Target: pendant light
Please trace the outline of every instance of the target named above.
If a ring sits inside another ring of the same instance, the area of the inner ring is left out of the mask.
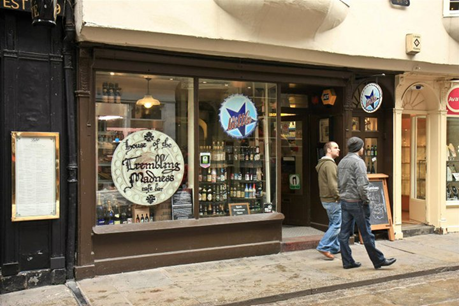
[[[152,97],[149,92],[149,83],[151,79],[151,78],[146,77],[145,80],[147,80],[147,93],[143,98],[138,100],[136,103],[136,105],[144,106],[144,107],[148,109],[152,107],[152,106],[156,106],[160,105],[160,101]]]

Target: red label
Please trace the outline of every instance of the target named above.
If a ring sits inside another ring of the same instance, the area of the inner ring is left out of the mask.
[[[455,87],[457,88],[453,88],[449,93],[447,97],[447,110],[448,115],[459,115],[459,87]]]

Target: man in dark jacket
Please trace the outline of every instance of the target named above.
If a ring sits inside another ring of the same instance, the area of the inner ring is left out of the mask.
[[[327,213],[329,221],[328,229],[319,243],[317,249],[321,253],[327,258],[333,260],[334,258],[334,254],[340,253],[340,247],[338,239],[338,235],[340,231],[341,223],[341,208],[339,201],[337,178],[337,167],[334,159],[338,157],[340,150],[338,144],[334,142],[327,142],[324,146],[325,156],[320,159],[316,167],[318,174],[319,190],[321,202]]]
[[[363,140],[357,137],[351,137],[347,143],[349,153],[342,159],[338,167],[338,178],[339,194],[341,202],[342,214],[342,220],[341,231],[339,235],[339,240],[341,248],[341,255],[344,269],[357,268],[362,264],[353,260],[351,250],[349,246],[349,237],[351,236],[354,223],[356,223],[360,232],[367,252],[376,270],[384,266],[388,266],[393,264],[397,260],[394,258],[386,259],[383,253],[375,248],[375,238],[371,231],[370,218],[370,212],[368,192],[369,182],[367,175],[367,170],[364,161],[359,157],[363,155],[364,150],[363,145]]]

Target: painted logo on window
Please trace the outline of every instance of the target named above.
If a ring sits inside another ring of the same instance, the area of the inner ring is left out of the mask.
[[[182,153],[178,145],[166,134],[153,130],[144,130],[133,133],[128,136],[119,144],[114,153],[111,165],[112,178],[117,189],[126,199],[136,204],[147,205],[154,205],[162,203],[171,197],[179,187],[182,181],[184,174],[184,161]]]
[[[363,110],[368,113],[372,113],[378,110],[382,104],[383,94],[382,95],[382,90],[378,84],[374,83],[368,83],[363,89],[360,96],[360,103]]]
[[[454,87],[448,92],[447,97],[447,105],[446,103],[448,114],[450,114],[459,115],[459,87]]]
[[[247,97],[241,94],[234,94],[225,99],[220,109],[220,122],[223,129],[228,135],[234,138],[244,138],[250,135],[255,130],[257,123],[257,111],[253,102]]]

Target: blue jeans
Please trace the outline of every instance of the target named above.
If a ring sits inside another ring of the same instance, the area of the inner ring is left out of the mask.
[[[340,232],[341,226],[341,207],[340,203],[332,202],[322,202],[323,207],[327,212],[329,223],[328,229],[321,240],[318,245],[317,250],[322,251],[327,251],[333,254],[339,253],[340,249],[340,244],[338,240],[338,236]]]
[[[357,225],[362,237],[367,253],[375,267],[385,261],[384,254],[375,247],[375,236],[371,233],[370,216],[370,209],[369,205],[364,205],[363,202],[346,202],[345,200],[341,200],[342,216],[342,222],[341,231],[339,235],[339,239],[341,247],[341,255],[344,268],[356,262],[353,260],[351,250],[349,246],[349,237],[353,234],[354,220]]]

